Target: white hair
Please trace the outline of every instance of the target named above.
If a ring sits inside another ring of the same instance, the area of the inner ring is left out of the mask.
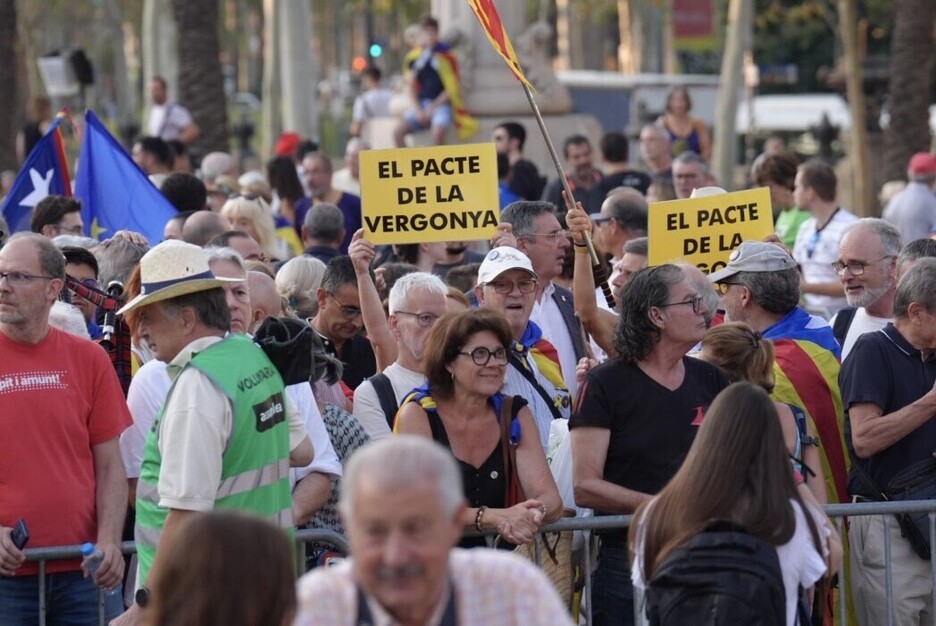
[[[400,435],[371,442],[358,449],[352,456],[344,471],[340,492],[339,506],[346,517],[353,518],[353,499],[359,483],[368,481],[383,489],[401,489],[432,482],[436,488],[443,516],[451,517],[465,501],[460,471],[450,451],[430,439],[414,435]]]
[[[90,339],[90,337],[85,320],[80,310],[72,305],[62,301],[56,300],[53,304],[49,314],[49,325],[64,332],[86,339]]]
[[[228,247],[210,247],[205,249],[209,265],[218,262],[228,262],[233,264],[238,267],[240,271],[246,279],[247,273],[247,269],[243,258],[235,249]]]
[[[290,308],[304,315],[313,316],[317,307],[316,292],[321,285],[325,272],[326,266],[321,260],[307,256],[298,256],[286,262],[277,273],[275,278],[277,290],[288,302]]]
[[[204,157],[201,164],[202,179],[208,183],[214,182],[216,178],[229,172],[235,164],[232,156],[225,152],[211,152]]]
[[[425,272],[412,272],[399,278],[395,283],[388,296],[388,309],[391,314],[401,310],[410,294],[415,289],[421,289],[431,294],[447,297],[448,289],[439,276]]]

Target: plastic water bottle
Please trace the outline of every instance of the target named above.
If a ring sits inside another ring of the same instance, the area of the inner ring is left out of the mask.
[[[89,576],[93,581],[96,573],[103,559],[104,554],[101,550],[97,549],[93,543],[83,543],[81,551]],[[112,589],[104,589],[105,596],[111,596],[119,594],[120,590],[119,584]]]

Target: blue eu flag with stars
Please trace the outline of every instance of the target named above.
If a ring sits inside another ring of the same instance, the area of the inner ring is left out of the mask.
[[[154,245],[162,240],[165,223],[178,212],[152,183],[144,172],[109,132],[92,111],[88,110],[86,114],[86,123],[75,180],[75,196],[82,200],[82,218],[86,231],[93,239],[109,239],[116,231],[124,229],[141,233]]]

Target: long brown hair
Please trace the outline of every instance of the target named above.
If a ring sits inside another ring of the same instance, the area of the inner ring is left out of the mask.
[[[723,369],[732,383],[744,380],[760,386],[768,393],[772,393],[775,383],[775,376],[773,370],[775,355],[773,344],[743,322],[728,322],[709,329],[702,340],[703,353],[708,361]]]
[[[644,580],[649,580],[656,568],[673,549],[717,521],[729,521],[742,527],[750,534],[776,545],[787,543],[795,532],[796,519],[790,500],[797,502],[803,510],[818,547],[818,534],[797,491],[776,410],[772,401],[764,390],[748,382],[739,382],[731,385],[719,394],[708,410],[685,462],[673,478],[652,502],[649,515],[646,502],[637,509],[629,533],[630,550],[635,550],[639,526],[644,537]]]
[[[228,626],[280,626],[292,618],[296,605],[293,547],[283,530],[258,517],[234,511],[214,511],[196,514],[186,521],[172,540],[160,548],[164,558],[154,580],[152,605],[145,613],[145,626],[199,626],[207,624],[224,624]]]

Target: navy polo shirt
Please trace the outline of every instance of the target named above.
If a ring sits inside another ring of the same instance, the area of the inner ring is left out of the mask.
[[[895,412],[917,400],[931,390],[936,382],[936,356],[932,355],[924,362],[920,351],[911,346],[891,322],[883,329],[861,335],[841,367],[839,378],[843,406],[846,411],[846,442],[853,465],[858,463],[883,491],[898,472],[917,462],[931,457],[936,449],[936,420],[931,419],[888,448],[866,459],[860,459],[855,455],[851,439],[851,428],[847,410],[852,404],[870,402],[880,407],[885,415]],[[849,494],[880,500],[880,494],[873,493],[853,468],[849,475]]]

